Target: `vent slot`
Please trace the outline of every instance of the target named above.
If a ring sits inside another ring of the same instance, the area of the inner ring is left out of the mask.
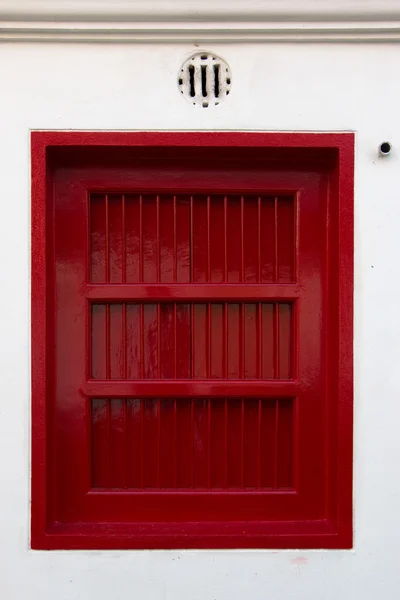
[[[229,67],[223,59],[211,53],[201,52],[193,55],[186,60],[179,71],[178,78],[178,84],[181,94],[194,105],[206,108],[217,105],[229,95],[231,87],[232,78]]]

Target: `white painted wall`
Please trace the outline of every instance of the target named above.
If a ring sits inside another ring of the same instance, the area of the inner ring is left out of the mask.
[[[233,75],[232,93],[225,103],[213,109],[194,108],[181,98],[176,85],[176,73],[185,55],[196,49],[191,45],[35,44],[0,44],[0,409],[0,599],[5,600],[141,600],[154,599],[183,600],[338,600],[396,600],[399,596],[400,476],[399,396],[400,334],[399,224],[400,220],[400,46],[396,44],[303,44],[205,45],[229,60]],[[355,549],[350,551],[86,552],[41,552],[29,550],[30,408],[29,319],[29,272],[30,198],[29,133],[30,129],[173,130],[353,130],[357,131],[355,230]],[[377,157],[377,145],[385,139],[394,143],[393,156],[383,159]]]

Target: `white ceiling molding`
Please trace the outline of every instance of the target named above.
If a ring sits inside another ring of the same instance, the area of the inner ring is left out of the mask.
[[[218,42],[400,42],[400,0],[59,0],[0,0],[0,41],[168,42],[186,42],[191,43]]]

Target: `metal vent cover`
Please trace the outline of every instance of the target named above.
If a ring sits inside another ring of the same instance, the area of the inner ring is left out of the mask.
[[[220,104],[230,93],[232,78],[229,66],[225,60],[218,56],[212,53],[203,51],[204,52],[197,52],[185,60],[181,67],[178,76],[178,84],[181,94],[190,102],[194,105],[206,108]]]

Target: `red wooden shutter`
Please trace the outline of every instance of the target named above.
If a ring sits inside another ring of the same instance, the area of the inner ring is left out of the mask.
[[[347,545],[349,530],[337,532],[336,461],[338,416],[336,334],[332,329],[339,304],[337,276],[337,208],[328,202],[336,183],[332,162],[318,162],[314,154],[299,164],[284,155],[265,168],[263,151],[178,149],[165,152],[149,149],[60,156],[53,170],[54,192],[48,224],[53,242],[48,267],[55,277],[47,300],[54,311],[53,338],[55,353],[49,364],[54,395],[48,402],[49,480],[52,491],[49,531],[60,547],[242,547]]]

